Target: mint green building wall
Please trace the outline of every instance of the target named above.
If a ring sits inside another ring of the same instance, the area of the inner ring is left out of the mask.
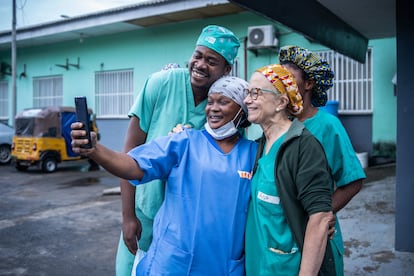
[[[133,69],[134,73],[134,86],[135,96],[141,88],[147,76],[153,72],[160,70],[166,64],[172,62],[179,63],[182,67],[186,66],[193,52],[196,40],[202,28],[210,24],[216,24],[228,27],[239,37],[241,44],[238,55],[239,65],[238,75],[248,80],[254,70],[264,65],[278,62],[276,50],[263,50],[257,52],[246,50],[245,45],[248,27],[253,26],[273,24],[276,28],[280,45],[296,44],[314,50],[326,50],[327,48],[311,41],[283,26],[252,13],[244,13],[208,19],[204,19],[153,27],[122,33],[105,36],[90,37],[86,35],[81,43],[79,39],[72,41],[17,49],[17,77],[26,63],[26,78],[17,78],[17,112],[32,106],[33,100],[33,77],[56,75],[63,75],[63,105],[73,105],[73,97],[77,95],[87,95],[89,106],[95,110],[94,85],[94,76],[97,71]],[[391,80],[396,68],[395,39],[383,39],[369,42],[373,49],[374,71],[374,99],[373,132],[374,142],[379,140],[396,141],[396,102],[393,91]],[[124,120],[119,119],[99,121],[104,143],[106,139],[105,130],[116,120],[118,128],[117,133],[125,133],[128,121],[125,113]],[[71,66],[68,71],[55,64],[66,64],[66,57],[73,65],[80,59],[80,69]],[[0,60],[10,63],[10,51],[1,51]],[[12,99],[12,85],[10,76],[5,78],[9,81],[9,99]],[[116,143],[115,149],[120,149],[123,142],[122,137],[118,137]],[[9,111],[9,122],[12,121],[12,108],[10,100]]]
[[[243,40],[246,35],[248,26],[255,25],[269,24],[270,22],[248,13],[244,14],[166,25],[106,36],[96,37],[85,36],[82,43],[78,40],[48,45],[37,46],[17,49],[17,77],[26,63],[26,78],[17,78],[16,84],[17,88],[17,111],[32,106],[33,84],[33,77],[57,75],[63,75],[64,105],[73,105],[73,96],[83,94],[91,96],[90,105],[94,109],[94,75],[96,71],[107,70],[134,69],[134,87],[136,91],[142,86],[145,79],[150,73],[160,70],[165,63],[174,62],[179,63],[182,67],[186,66],[193,52],[196,40],[202,28],[209,24],[217,24],[225,26],[233,30],[235,34],[239,36],[242,44],[239,53],[240,64],[244,66],[243,51]],[[80,58],[80,69],[71,66],[68,71],[55,64],[65,64],[68,57],[70,63],[75,64]],[[261,56],[254,58],[255,64],[267,64],[272,57],[275,61],[275,55],[265,57]],[[10,63],[10,51],[2,51],[0,55],[0,60]],[[10,100],[11,98],[11,77],[5,77],[9,80]],[[245,72],[241,65],[239,74],[243,77]]]
[[[374,81],[373,86],[373,106],[374,110],[373,115],[373,142],[387,142],[396,143],[397,123],[397,97],[394,93],[394,87],[392,80],[396,71],[396,38],[391,38],[387,39],[370,40],[369,45],[373,50],[373,77]]]

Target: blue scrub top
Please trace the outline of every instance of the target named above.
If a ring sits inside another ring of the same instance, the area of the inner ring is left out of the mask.
[[[205,122],[205,107],[208,99],[195,106],[194,97],[188,68],[179,68],[175,69],[157,72],[153,74],[147,79],[134,104],[129,111],[128,116],[137,116],[140,120],[140,127],[147,135],[146,142],[150,141],[156,138],[167,135],[177,124],[190,124],[196,129],[202,129]],[[141,212],[150,219],[154,219],[156,214],[164,199],[164,182],[155,179],[153,185],[137,186],[135,204],[137,215]]]
[[[244,238],[248,205],[250,198],[250,183],[257,147],[256,143],[241,137],[230,153],[223,153],[212,138],[205,130],[198,131],[191,128],[170,137],[163,137],[149,142],[130,151],[129,155],[134,158],[145,173],[141,181],[132,180],[132,184],[137,185],[156,179],[162,179],[167,180],[164,201],[154,220],[153,241],[144,259],[138,264],[136,275],[244,275]]]

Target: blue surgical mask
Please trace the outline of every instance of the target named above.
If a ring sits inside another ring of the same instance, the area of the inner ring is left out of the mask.
[[[241,118],[240,117],[236,125],[235,126],[234,121],[239,115],[242,110],[242,108],[240,108],[240,109],[232,120],[220,127],[216,129],[212,129],[209,125],[207,121],[205,124],[205,128],[208,133],[215,139],[218,140],[222,140],[229,137],[233,135],[238,132],[238,127],[243,119]]]

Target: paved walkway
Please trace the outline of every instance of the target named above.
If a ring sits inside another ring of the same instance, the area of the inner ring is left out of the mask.
[[[345,247],[345,275],[391,275],[395,276],[406,275],[414,275],[414,253],[400,252],[395,250],[395,190],[396,182],[394,165],[388,165],[380,167],[367,169],[367,181],[359,194],[342,210],[338,214],[341,224]]]

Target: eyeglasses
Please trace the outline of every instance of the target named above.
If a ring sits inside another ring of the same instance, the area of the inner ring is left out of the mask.
[[[264,93],[263,92],[279,94],[281,93],[277,91],[275,91],[259,88],[252,88],[249,90],[250,89],[245,89],[245,93],[246,93],[254,100],[256,100],[260,94]]]

